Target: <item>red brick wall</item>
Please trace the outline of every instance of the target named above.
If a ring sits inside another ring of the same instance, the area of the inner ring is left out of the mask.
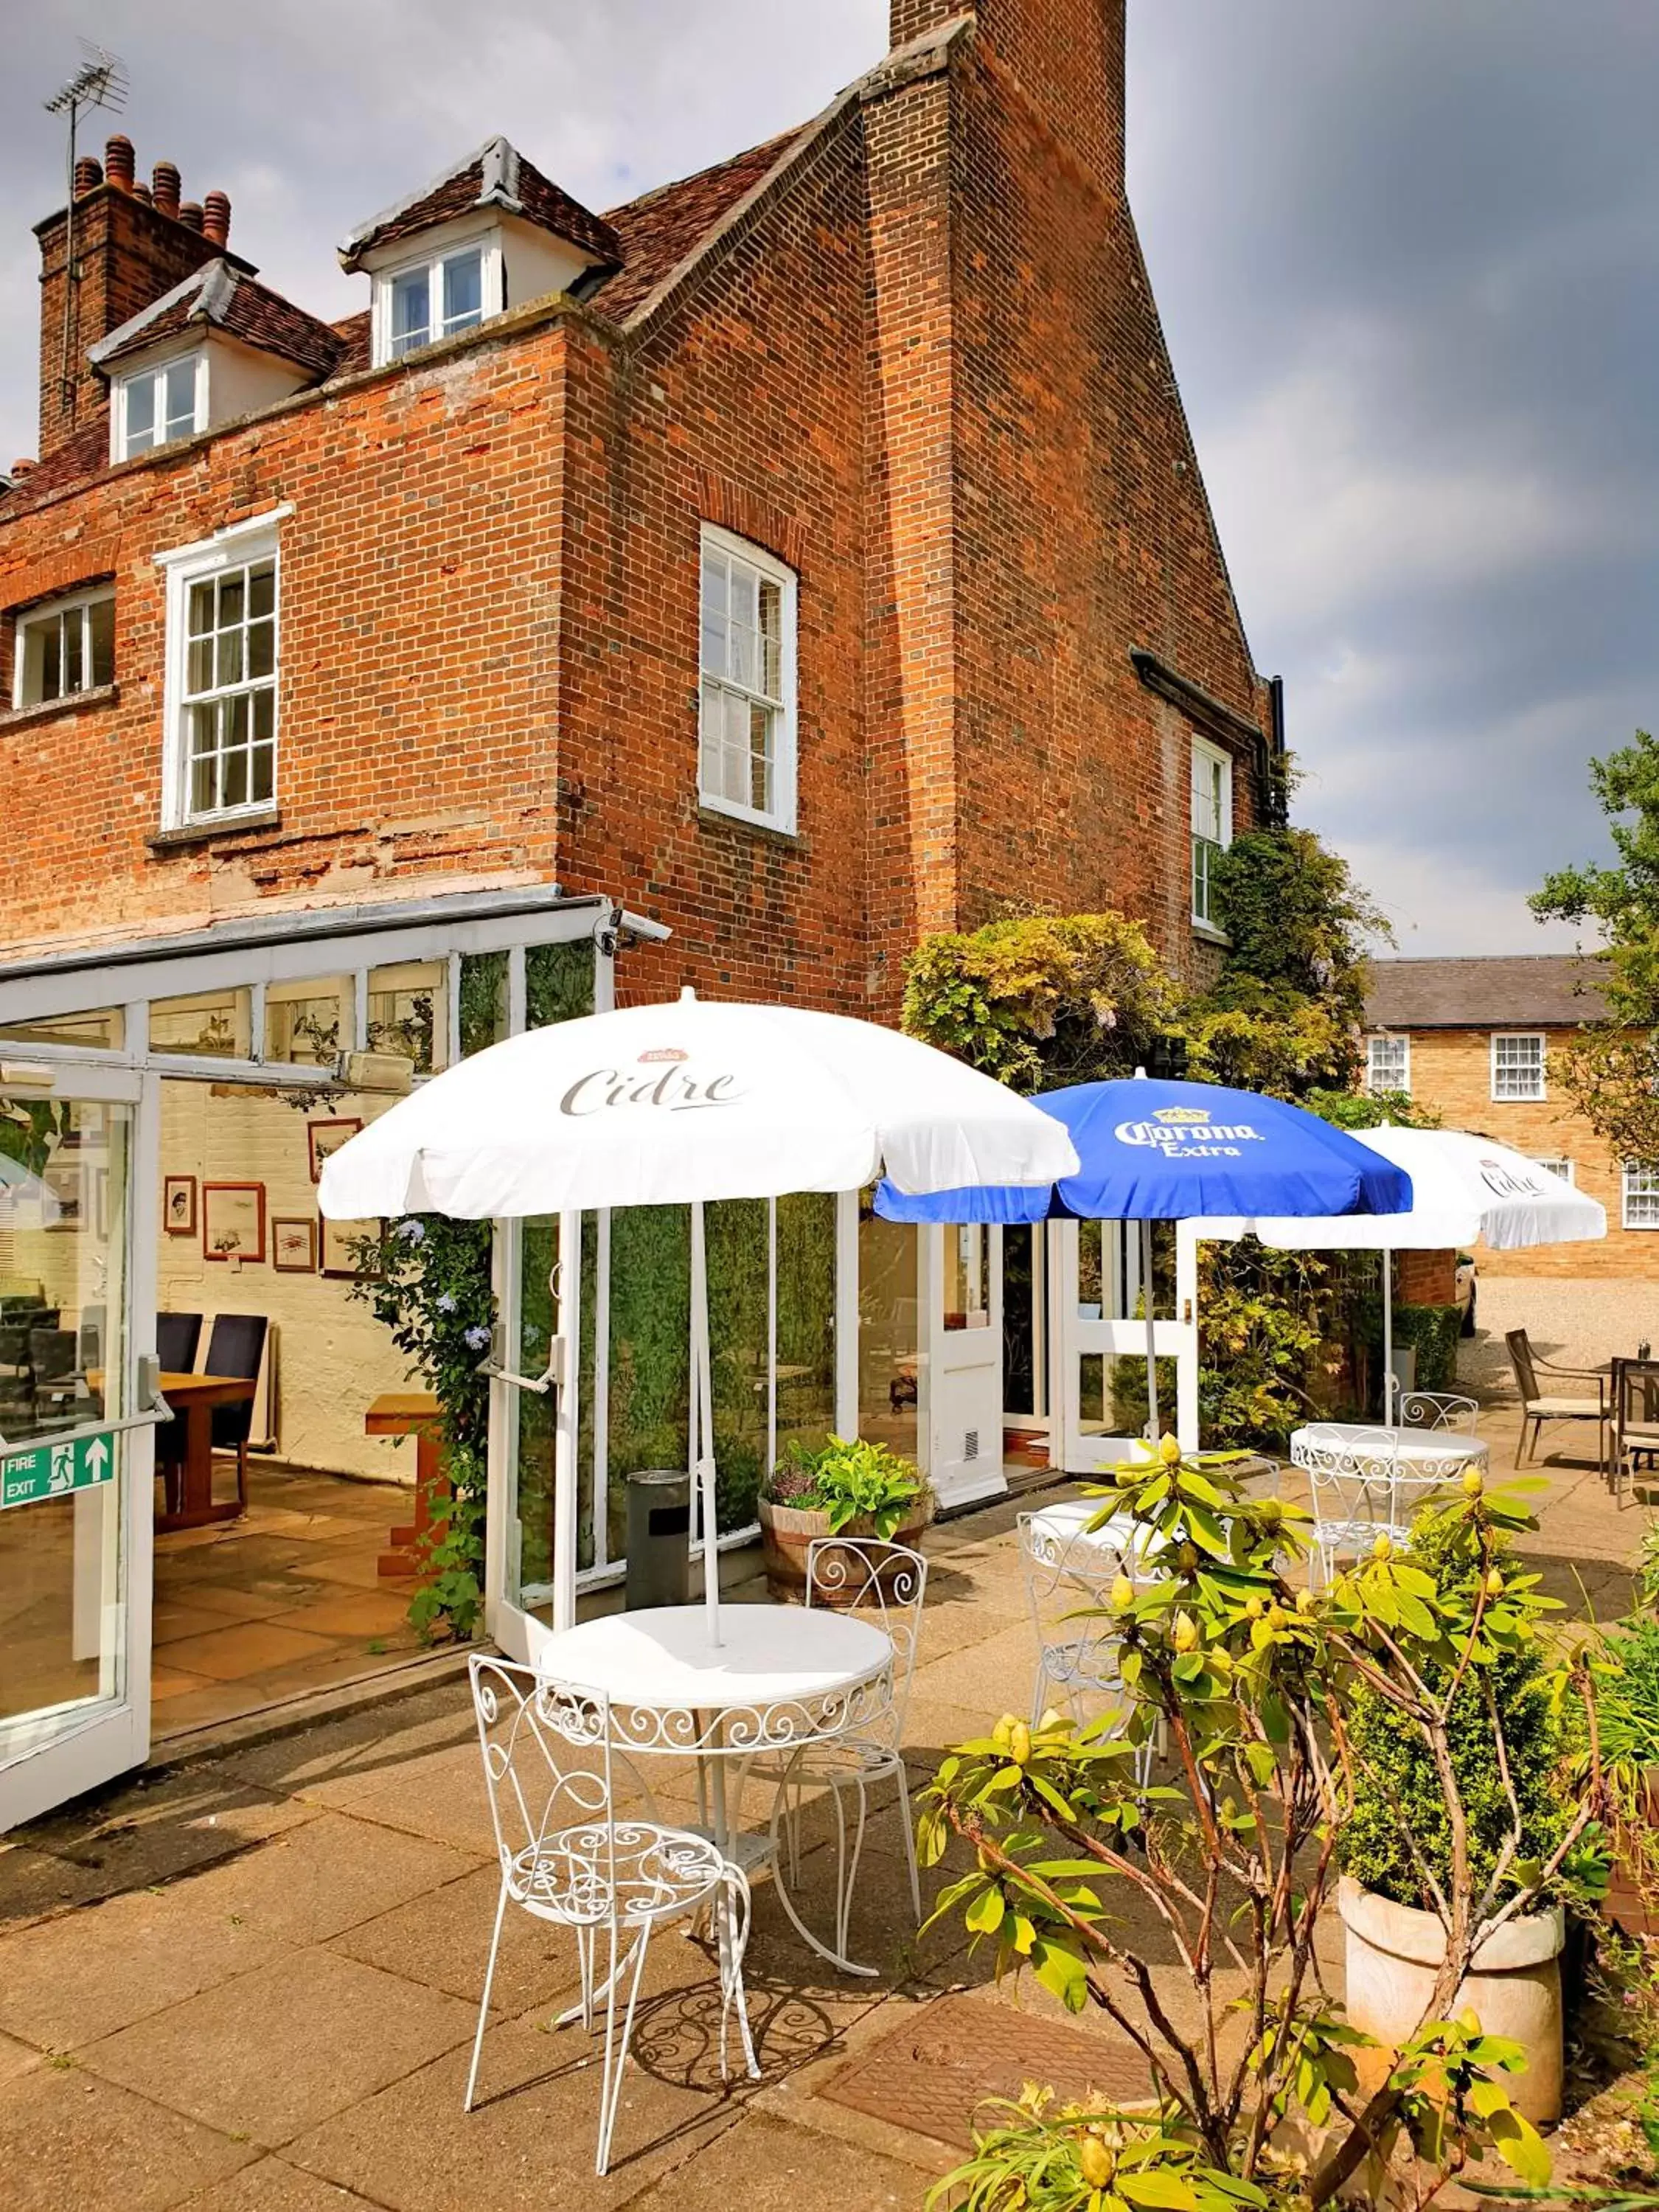
[[[1105,138],[1088,150],[1051,128],[1054,22],[1020,42],[1016,0],[987,1],[984,31],[890,70],[799,158],[785,185],[738,220],[646,325],[623,336],[580,310],[531,305],[477,336],[126,466],[70,493],[17,501],[0,525],[0,611],[109,572],[118,580],[115,702],[0,723],[0,948],[92,933],[191,926],[278,898],[341,901],[416,887],[544,880],[614,894],[673,927],[672,943],[624,963],[623,995],[647,996],[690,977],[720,991],[893,1012],[902,959],[922,930],[975,924],[1010,897],[1143,914],[1176,965],[1188,965],[1186,722],[1138,685],[1127,655],[1146,645],[1247,714],[1259,705]],[[160,850],[163,582],[152,556],[283,501],[295,510],[284,525],[277,826]],[[799,575],[799,834],[785,839],[699,810],[696,795],[698,525],[709,519],[787,558]],[[1041,82],[1030,94],[990,42],[999,27]],[[1077,38],[1114,15],[1074,0]]]

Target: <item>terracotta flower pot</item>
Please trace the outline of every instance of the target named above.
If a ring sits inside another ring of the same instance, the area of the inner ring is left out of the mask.
[[[763,1497],[757,1502],[766,1574],[773,1590],[784,1596],[798,1596],[805,1591],[807,1577],[807,1557],[810,1545],[832,1535],[828,1513],[821,1510],[806,1510],[773,1503]],[[913,1547],[932,1516],[932,1498],[924,1493],[911,1510],[911,1515],[889,1540]],[[875,1537],[877,1531],[872,1516],[858,1516],[838,1533],[846,1537]]]
[[[1550,2124],[1560,2117],[1563,2069],[1563,2004],[1559,1957],[1565,1938],[1565,1915],[1559,1907],[1515,1918],[1495,1933],[1477,1952],[1469,1972],[1441,2015],[1449,2019],[1468,2007],[1488,2033],[1512,2039],[1527,2050],[1527,2070],[1504,2078],[1514,2106],[1537,2126]],[[1394,2052],[1416,2033],[1445,1954],[1445,1933],[1434,1914],[1387,1900],[1344,1876],[1337,1901],[1346,1934],[1346,2014],[1351,2024],[1376,2038],[1384,2050],[1354,2053],[1366,2089],[1379,2082]]]

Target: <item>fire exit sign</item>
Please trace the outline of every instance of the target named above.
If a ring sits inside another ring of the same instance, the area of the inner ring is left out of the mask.
[[[110,1482],[115,1468],[112,1432],[100,1431],[60,1442],[47,1440],[21,1448],[0,1449],[0,1510],[68,1494]]]

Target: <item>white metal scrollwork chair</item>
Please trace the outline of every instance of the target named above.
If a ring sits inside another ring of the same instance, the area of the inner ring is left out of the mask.
[[[580,1963],[581,2001],[573,2017],[592,2033],[596,2003],[604,2000],[605,2040],[596,2172],[605,2173],[649,1936],[660,1923],[709,1906],[718,1928],[721,1994],[720,2063],[725,2076],[728,2016],[736,2010],[748,2072],[758,2077],[741,1978],[750,1917],[749,1888],[743,1872],[701,1835],[652,1820],[616,1817],[613,1796],[613,1734],[611,1705],[604,1692],[540,1680],[532,1669],[476,1653],[470,1661],[473,1696],[501,1867],[501,1881],[464,2106],[471,2110],[495,1969],[507,1905],[574,1930]],[[601,1936],[608,1945],[607,1972],[598,1980],[595,1954]],[[619,2023],[617,2005],[624,1984],[627,1996]]]
[[[1400,1426],[1419,1431],[1458,1432],[1473,1436],[1476,1433],[1480,1408],[1476,1400],[1462,1395],[1412,1390],[1401,1395],[1396,1410]]]
[[[1098,1508],[1085,1499],[1073,1527],[1060,1519],[1058,1508],[1019,1515],[1017,1523],[1023,1573],[1038,1647],[1031,1701],[1032,1725],[1056,1698],[1069,1710],[1079,1726],[1116,1711],[1127,1716],[1131,1701],[1121,1682],[1117,1630],[1109,1608],[1111,1587],[1121,1573],[1136,1581],[1139,1566],[1133,1536],[1109,1527],[1090,1534],[1087,1523]],[[1150,1778],[1154,1747],[1149,1741],[1136,1753],[1136,1778],[1144,1784]]]
[[[891,1701],[850,1735],[806,1740],[786,1756],[755,1761],[744,1772],[775,1785],[770,1835],[779,1901],[796,1930],[813,1949],[848,1972],[875,1976],[879,1968],[859,1964],[848,1955],[851,1908],[873,1790],[890,1781],[895,1784],[912,1905],[919,1928],[923,1916],[909,1791],[903,1755],[903,1729],[920,1636],[927,1575],[927,1560],[913,1548],[873,1538],[834,1536],[816,1540],[807,1548],[805,1604],[860,1613],[889,1635],[893,1649]],[[800,1816],[805,1794],[827,1791],[835,1814],[836,1848],[834,1948],[806,1926],[790,1893],[799,1879]],[[857,1802],[849,1841],[846,1796]],[[787,1856],[788,1879],[784,1880],[781,1849]]]
[[[1312,1425],[1307,1431],[1300,1462],[1310,1477],[1314,1525],[1314,1549],[1309,1565],[1317,1563],[1320,1582],[1328,1583],[1340,1560],[1360,1558],[1370,1553],[1381,1534],[1404,1547],[1418,1511],[1456,1474],[1456,1462],[1423,1475],[1401,1470],[1401,1431],[1378,1428],[1362,1437],[1328,1425]]]

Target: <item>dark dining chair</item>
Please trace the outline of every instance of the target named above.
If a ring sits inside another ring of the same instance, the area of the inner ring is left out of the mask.
[[[159,1312],[156,1318],[157,1362],[163,1373],[186,1375],[194,1370],[203,1324],[201,1314]],[[156,1427],[155,1441],[155,1468],[164,1480],[167,1511],[177,1513],[182,1507],[182,1474],[187,1451],[187,1428],[185,1416],[176,1413]]]
[[[213,1319],[204,1370],[209,1375],[244,1378],[257,1384],[269,1327],[267,1316],[224,1314]],[[211,1408],[211,1441],[214,1450],[235,1450],[239,1502],[245,1510],[247,1504],[247,1447],[252,1431],[254,1393],[246,1399]]]
[[[37,1326],[28,1331],[28,1357],[33,1388],[35,1420],[38,1427],[73,1425],[81,1385],[77,1358],[77,1338],[75,1330]]]

